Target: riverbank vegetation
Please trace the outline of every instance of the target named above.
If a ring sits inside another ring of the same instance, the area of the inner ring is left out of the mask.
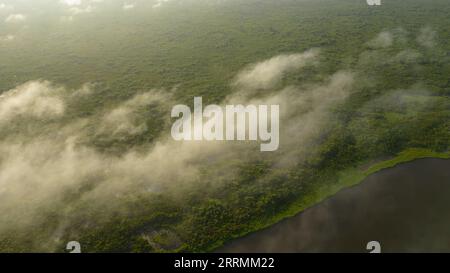
[[[174,0],[155,8],[150,1],[135,1],[140,8],[125,11],[119,1],[102,1],[95,12],[78,13],[70,23],[53,14],[43,18],[37,14],[28,16],[28,27],[20,28],[16,25],[0,24],[0,35],[14,32],[16,37],[13,41],[0,41],[0,88],[5,100],[29,89],[20,85],[31,80],[45,79],[52,83],[35,83],[39,102],[50,97],[53,107],[44,106],[33,112],[0,110],[0,228],[0,251],[65,251],[65,243],[74,240],[81,242],[83,252],[194,252],[211,251],[232,239],[257,230],[304,210],[345,187],[352,186],[377,171],[419,158],[429,157],[448,158],[450,141],[450,3],[446,0],[391,0],[378,7],[368,6],[364,0],[273,0],[232,0],[226,1],[186,0],[183,5]],[[164,140],[170,132],[170,108],[176,104],[192,104],[193,96],[202,96],[204,104],[221,103],[237,94],[254,95],[253,100],[266,96],[288,102],[291,118],[282,120],[294,129],[282,131],[279,153],[261,154],[257,146],[220,148],[175,146]],[[315,63],[287,73],[267,89],[245,90],[235,83],[236,75],[280,54],[302,54],[313,48],[319,51]],[[56,106],[65,105],[63,114]]]

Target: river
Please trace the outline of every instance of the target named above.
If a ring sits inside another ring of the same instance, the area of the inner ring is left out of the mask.
[[[450,252],[450,160],[436,159],[421,159],[375,173],[356,186],[345,189],[333,196],[293,217],[284,220],[268,228],[235,240],[218,249],[217,252],[367,252],[366,246],[369,241],[379,241],[382,252]]]

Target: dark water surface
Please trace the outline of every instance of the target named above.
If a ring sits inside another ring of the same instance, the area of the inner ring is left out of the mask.
[[[334,196],[291,218],[282,221],[267,229],[249,235],[231,242],[217,252],[368,252],[365,247],[369,241],[380,241],[382,252],[434,252],[441,251],[450,252],[450,160],[432,159],[422,159],[410,163],[402,164],[393,168],[384,170],[370,176],[357,186],[343,190]]]

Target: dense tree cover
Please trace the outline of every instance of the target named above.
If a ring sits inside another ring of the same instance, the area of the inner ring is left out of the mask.
[[[338,70],[353,70],[359,74],[354,90],[346,101],[333,109],[334,120],[317,144],[318,152],[290,169],[277,168],[267,157],[251,162],[235,162],[239,174],[225,184],[209,180],[210,169],[206,168],[195,185],[170,195],[144,193],[125,198],[127,217],[119,213],[106,219],[90,211],[88,203],[67,209],[74,214],[74,223],[58,242],[62,252],[66,241],[77,237],[86,252],[130,252],[201,251],[210,250],[233,238],[265,226],[277,219],[295,203],[308,206],[318,199],[319,188],[339,184],[339,172],[391,157],[409,148],[422,148],[436,152],[448,152],[450,141],[450,47],[449,41],[450,5],[446,0],[386,1],[381,8],[368,7],[363,0],[327,1],[264,0],[240,1],[234,0],[218,6],[193,2],[181,7],[174,5],[150,16],[143,9],[134,16],[120,16],[112,7],[110,13],[95,18],[88,15],[74,28],[52,23],[58,18],[48,18],[25,31],[28,35],[13,48],[0,45],[0,90],[8,90],[29,79],[44,78],[57,83],[78,86],[86,82],[98,83],[96,97],[69,106],[67,119],[86,116],[130,98],[141,90],[176,87],[176,101],[190,103],[194,95],[203,97],[205,103],[219,102],[231,92],[230,83],[237,72],[247,65],[285,52],[301,52],[314,46],[322,49],[320,64],[285,78],[283,84],[301,84],[306,81],[318,82]],[[100,151],[119,155],[130,148],[151,144],[166,127],[168,109],[160,106],[141,110],[141,118],[147,121],[147,132],[130,138],[119,138],[109,135],[90,135],[86,142]],[[52,230],[60,225],[57,208],[49,208],[39,225],[30,231],[17,230],[0,239],[0,251],[40,249],[47,247],[39,243],[51,236]],[[396,42],[389,48],[372,51],[367,43],[382,31],[400,28],[404,29],[409,42]],[[421,28],[428,25],[436,31],[436,46],[432,49],[425,49],[414,43],[415,36]],[[420,56],[413,60],[389,61],[399,52],[406,48],[420,51]],[[43,133],[40,124],[29,123],[7,129],[18,130],[20,126],[28,126],[28,130]],[[76,198],[83,190],[89,190],[89,183],[85,189],[67,195],[67,199]],[[114,17],[114,31],[110,23]],[[86,125],[95,129],[95,123]]]

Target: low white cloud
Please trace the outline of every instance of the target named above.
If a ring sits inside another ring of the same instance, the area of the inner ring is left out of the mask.
[[[261,156],[258,144],[219,142],[177,142],[171,138],[169,129],[158,136],[152,145],[146,145],[130,148],[119,156],[101,152],[89,145],[89,138],[100,134],[112,137],[145,134],[147,117],[141,112],[154,106],[169,110],[176,103],[169,92],[154,90],[138,94],[110,109],[100,109],[88,117],[72,120],[64,115],[69,107],[80,96],[89,96],[92,91],[91,85],[85,85],[75,92],[41,81],[24,84],[4,93],[0,98],[0,118],[4,121],[11,121],[19,117],[42,120],[48,117],[59,117],[52,123],[43,123],[48,133],[41,133],[37,137],[19,124],[16,130],[7,131],[0,144],[0,233],[15,227],[26,228],[39,221],[39,217],[48,208],[57,207],[61,222],[70,221],[70,215],[65,214],[66,209],[89,205],[89,211],[96,211],[107,218],[110,213],[118,213],[123,209],[122,202],[135,194],[174,192],[178,189],[196,183],[203,169],[208,168],[212,180],[224,183],[237,175],[236,162],[250,162]],[[332,106],[345,100],[351,89],[354,75],[348,72],[338,72],[323,82],[304,87],[291,86],[259,96],[241,98],[239,94],[246,91],[241,84],[222,103],[280,105],[281,145],[279,151],[270,155],[270,160],[283,167],[288,167],[306,158],[305,153],[312,149],[315,140],[325,132],[330,119]],[[305,57],[318,54],[307,51],[306,53],[278,56],[251,66],[261,68],[260,64],[267,64],[270,72],[275,74],[274,80],[289,72],[291,67],[297,68]],[[74,192],[79,193],[75,199],[67,201],[66,195]],[[272,76],[267,72],[260,72],[265,76]],[[287,60],[296,64],[284,64]],[[82,190],[87,184],[89,189]],[[260,76],[260,73],[249,74]]]
[[[368,44],[370,47],[377,48],[386,48],[392,46],[394,39],[394,37],[392,33],[388,31],[384,31],[380,33],[374,38],[374,39],[368,42]]]
[[[240,88],[245,89],[269,89],[274,87],[283,77],[288,72],[296,70],[309,64],[313,63],[318,55],[318,50],[313,49],[300,54],[280,55],[259,63],[250,66],[238,74],[234,84]]]
[[[153,8],[157,8],[161,7],[164,3],[169,2],[169,0],[156,0],[153,6]]]
[[[416,41],[422,46],[427,48],[431,48],[435,46],[436,42],[436,31],[434,31],[431,27],[427,26],[422,28],[421,29],[418,36],[417,37]]]
[[[75,18],[75,16],[82,14],[92,13],[97,8],[97,4],[103,2],[103,0],[61,0],[61,3],[67,6],[67,11],[68,15],[65,15],[61,16],[61,21],[64,22],[72,22]]]
[[[80,5],[82,4],[82,0],[61,0],[61,3],[71,6],[75,6]]]
[[[75,6],[70,8],[69,11],[72,15],[77,15],[87,13],[91,13],[95,8],[93,6],[89,5],[88,6],[82,7]]]
[[[0,42],[7,42],[12,41],[16,38],[15,37],[14,35],[7,35],[3,36],[0,36]]]
[[[59,116],[64,113],[64,102],[56,95],[60,89],[56,88],[53,88],[49,82],[38,81],[36,82],[29,82],[5,93],[0,96],[0,124],[10,121],[18,117],[29,117],[42,118],[46,117]]]
[[[123,8],[123,10],[129,10],[135,8],[135,4],[133,3],[124,3]]]
[[[103,117],[99,130],[100,133],[108,133],[114,135],[135,135],[143,133],[148,129],[144,119],[139,120],[139,108],[150,105],[155,102],[162,102],[168,99],[168,95],[163,94],[163,92],[158,90],[153,90],[148,92],[136,95],[134,97],[115,108]]]
[[[25,21],[27,19],[26,15],[22,14],[10,14],[5,20],[6,23],[19,23]]]
[[[359,57],[359,64],[364,67],[373,66],[379,66],[385,64],[401,63],[406,64],[416,64],[423,55],[420,51],[410,48],[410,43],[411,41],[407,31],[406,31],[401,27],[381,32],[373,39],[368,42],[369,49],[362,52]],[[402,45],[402,49],[394,53],[391,49],[390,51],[383,50],[390,47],[395,44]],[[430,32],[428,31],[421,31],[421,33],[427,33],[428,37]],[[428,41],[431,39],[423,39]]]
[[[61,0],[60,2],[63,4],[70,6],[75,6],[88,5],[92,3],[100,3],[104,1],[102,0]]]
[[[8,11],[13,9],[15,8],[11,5],[3,3],[0,3],[0,10],[6,10]]]

